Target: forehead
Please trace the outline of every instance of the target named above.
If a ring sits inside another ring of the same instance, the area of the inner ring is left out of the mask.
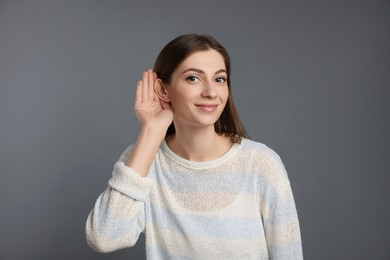
[[[202,51],[198,51],[191,54],[179,65],[177,69],[178,71],[183,70],[185,70],[191,68],[196,68],[201,69],[205,71],[210,71],[212,72],[224,69],[226,70],[226,68],[223,56],[220,53],[213,49],[209,49],[209,50]]]

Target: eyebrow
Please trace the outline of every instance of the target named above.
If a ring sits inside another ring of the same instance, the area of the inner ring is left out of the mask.
[[[195,68],[190,68],[186,70],[181,73],[182,74],[183,74],[189,71],[193,71],[198,73],[200,74],[204,74],[206,73],[202,70]],[[217,71],[213,74],[217,74],[223,72],[227,73],[225,69],[221,69]]]

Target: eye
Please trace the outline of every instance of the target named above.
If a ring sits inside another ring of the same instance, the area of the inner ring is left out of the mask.
[[[216,82],[221,83],[225,83],[226,82],[226,78],[224,77],[217,77],[215,80]]]
[[[199,81],[199,78],[195,76],[190,76],[186,78],[187,81],[191,83]]]

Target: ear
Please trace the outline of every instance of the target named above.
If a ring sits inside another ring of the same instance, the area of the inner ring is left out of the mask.
[[[166,89],[163,84],[162,80],[160,79],[156,79],[154,85],[154,90],[159,99],[165,102],[170,102],[170,99]]]

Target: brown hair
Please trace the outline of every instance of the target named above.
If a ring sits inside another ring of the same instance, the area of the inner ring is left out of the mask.
[[[242,137],[249,138],[249,137],[240,120],[233,101],[232,96],[230,78],[231,67],[230,66],[230,58],[225,48],[210,35],[185,34],[174,39],[170,42],[162,49],[157,58],[154,65],[154,70],[163,83],[168,84],[170,83],[172,74],[180,64],[184,60],[193,53],[199,51],[203,51],[213,49],[220,53],[224,60],[226,68],[228,89],[229,89],[229,95],[227,103],[220,117],[214,125],[216,133],[229,135],[232,142],[237,143],[241,141]],[[167,131],[167,135],[175,133],[175,128],[172,122]]]

